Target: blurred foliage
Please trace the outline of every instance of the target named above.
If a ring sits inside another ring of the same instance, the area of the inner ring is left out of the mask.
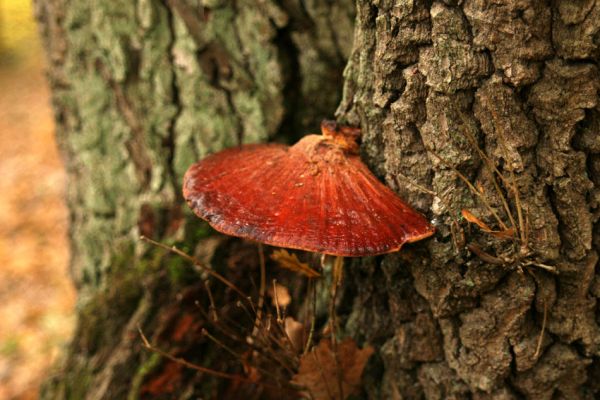
[[[32,58],[38,59],[39,46],[31,44],[38,41],[37,30],[33,16],[33,10],[31,0],[0,0],[0,66],[19,64]]]
[[[56,147],[53,122],[48,89],[43,73],[43,55],[30,0],[0,0],[0,278],[0,400],[33,400],[38,398],[38,386],[51,372],[51,365],[59,358],[60,348],[65,345],[73,330],[74,289],[68,275],[68,248],[67,233],[68,215],[64,199],[65,172]]]

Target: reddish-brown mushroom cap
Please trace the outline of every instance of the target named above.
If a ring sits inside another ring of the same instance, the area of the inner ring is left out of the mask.
[[[183,194],[192,210],[217,230],[226,234],[250,239],[271,245],[341,256],[368,256],[398,251],[404,243],[417,241],[433,234],[434,229],[423,216],[414,210],[377,179],[360,160],[355,140],[359,133],[358,128],[338,127],[333,123],[325,121],[322,125],[323,135],[307,135],[291,147],[278,144],[247,145],[226,150],[209,156],[189,168],[184,177]]]

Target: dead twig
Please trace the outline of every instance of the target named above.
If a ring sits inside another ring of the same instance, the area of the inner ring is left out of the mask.
[[[142,235],[140,236],[140,240],[147,242],[153,245],[178,255],[189,261],[194,265],[221,282],[234,291],[244,299],[248,299],[248,296],[245,294],[236,286],[231,282],[217,272],[201,263],[200,261],[184,252],[180,250],[175,246],[170,247],[159,242],[153,240]]]
[[[192,363],[182,358],[176,357],[152,345],[144,334],[141,328],[138,325],[138,331],[142,340],[143,347],[164,357],[172,361],[191,369],[217,377],[237,381],[254,383],[252,381],[240,375],[231,374],[211,369]]]
[[[542,325],[541,331],[538,340],[535,353],[534,353],[533,357],[535,360],[539,356],[541,349],[545,332],[546,328],[547,318],[547,304],[545,300],[544,301],[544,309]]]
[[[264,253],[262,244],[258,243],[259,260],[260,268],[260,284],[258,301],[256,311],[256,316],[252,333],[250,338],[254,338],[258,332],[260,326],[262,322],[262,316],[263,312],[264,300],[266,288],[266,270]]]
[[[312,306],[311,323],[309,333],[304,349],[303,354],[306,354],[309,350],[311,346],[315,329],[316,323],[316,299],[317,295],[316,290],[316,283],[313,279],[309,279],[308,286],[309,284],[312,300]]]

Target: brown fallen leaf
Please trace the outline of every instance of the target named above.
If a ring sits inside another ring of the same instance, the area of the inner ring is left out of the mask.
[[[362,371],[374,350],[370,345],[360,350],[352,338],[346,338],[337,345],[340,375],[333,350],[329,339],[323,339],[312,350],[301,357],[299,371],[292,379],[292,383],[305,387],[314,399],[342,400],[357,392],[360,387]],[[343,399],[340,393],[338,382],[338,376],[341,376],[342,383]]]
[[[496,231],[491,228],[484,222],[477,217],[469,211],[464,208],[461,212],[462,216],[469,222],[474,224],[480,227],[483,231],[492,235],[496,237],[501,238],[508,239],[514,237],[515,229],[511,227],[505,230]]]
[[[288,306],[291,302],[291,296],[287,287],[278,283],[273,283],[275,284],[268,289],[268,295],[271,297],[273,306],[277,306],[284,308]]]
[[[279,266],[286,269],[302,274],[309,278],[316,278],[320,277],[320,274],[309,266],[307,263],[301,263],[295,254],[291,254],[283,249],[279,249],[281,250],[276,250],[271,254],[270,258],[278,263]]]
[[[286,334],[290,341],[294,349],[299,353],[303,348],[305,332],[304,325],[291,317],[286,317],[284,321],[284,326]]]

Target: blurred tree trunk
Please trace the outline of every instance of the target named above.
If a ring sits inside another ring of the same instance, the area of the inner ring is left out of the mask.
[[[272,140],[295,140],[337,109],[337,119],[363,127],[363,158],[376,173],[410,203],[433,219],[438,231],[434,238],[407,247],[397,254],[349,262],[339,307],[343,333],[377,348],[365,374],[365,397],[389,399],[509,399],[594,398],[600,395],[600,332],[596,319],[600,284],[595,271],[600,234],[597,222],[600,178],[600,72],[600,4],[594,0],[573,2],[450,0],[442,2],[416,1],[310,1],[118,1],[102,2],[37,0],[38,15],[46,45],[59,140],[70,176],[68,199],[71,209],[72,273],[79,290],[78,329],[59,371],[43,388],[43,398],[241,398],[231,383],[204,377],[142,349],[137,326],[169,352],[219,370],[232,368],[200,333],[202,327],[194,301],[207,302],[201,275],[180,259],[136,240],[140,234],[193,251],[241,286],[252,288],[247,282],[256,265],[253,247],[214,236],[184,208],[178,191],[185,168],[208,153],[239,143]],[[464,208],[503,234],[490,234],[460,218]],[[232,296],[216,286],[212,289],[220,305],[232,302]],[[457,170],[476,187],[477,195],[457,175]]]

